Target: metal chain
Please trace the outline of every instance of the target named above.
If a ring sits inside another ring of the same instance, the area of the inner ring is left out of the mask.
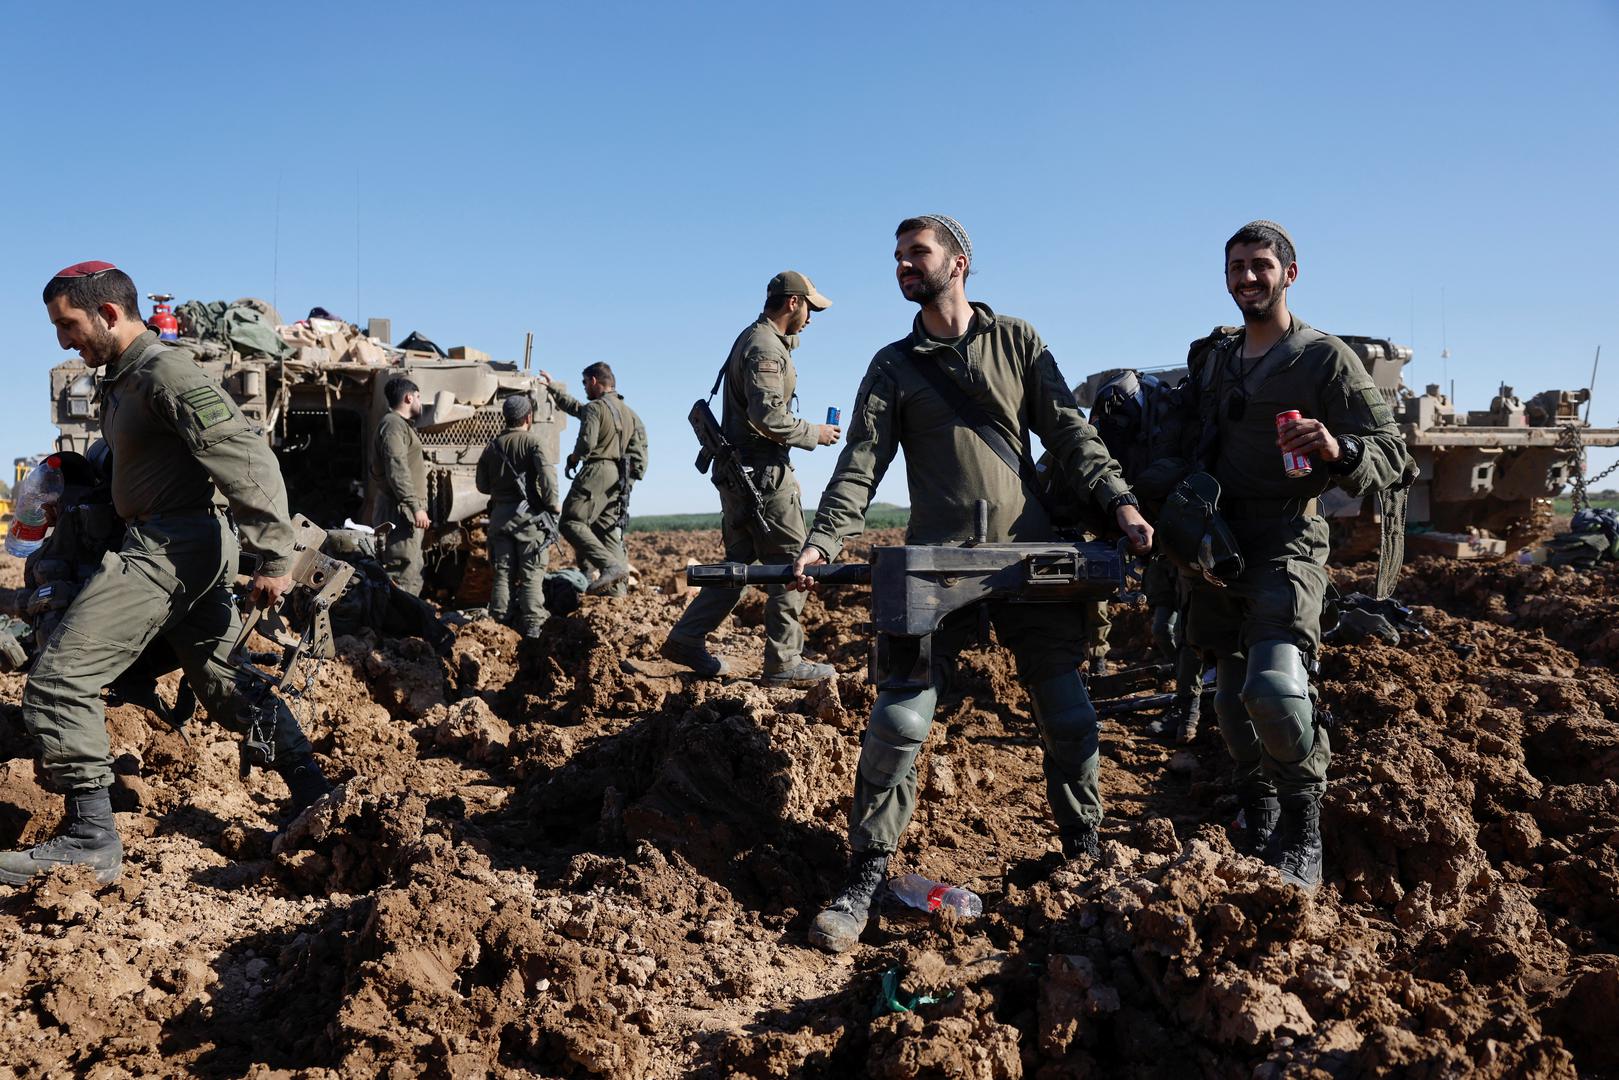
[[[1572,423],[1561,425],[1557,448],[1568,452],[1571,467],[1572,507],[1576,513],[1589,507],[1588,488],[1602,481],[1619,469],[1619,461],[1589,479],[1585,476],[1586,466],[1586,455],[1579,424]]]

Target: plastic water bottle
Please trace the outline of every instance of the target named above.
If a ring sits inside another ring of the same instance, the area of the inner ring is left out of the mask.
[[[14,497],[14,516],[5,538],[5,550],[13,556],[26,557],[40,547],[49,529],[47,522],[47,508],[58,501],[63,493],[65,484],[59,456],[51,455],[31,470],[18,485]]]
[[[941,908],[949,908],[962,918],[973,918],[981,915],[983,910],[981,899],[968,889],[950,886],[913,873],[908,873],[890,880],[888,886],[890,893],[907,905],[922,911],[935,911]]]

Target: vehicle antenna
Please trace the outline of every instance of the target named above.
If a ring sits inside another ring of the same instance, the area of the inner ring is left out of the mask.
[[[279,313],[278,294],[279,266],[279,236],[281,217],[281,197],[282,173],[278,172],[275,195],[274,229],[273,238],[272,299],[272,307]]]
[[[1441,294],[1441,314],[1442,348],[1440,356],[1442,361],[1442,378],[1451,385],[1452,404],[1455,404],[1454,385],[1448,378],[1448,361],[1450,354],[1448,347],[1448,331],[1446,309],[1445,290],[1442,285]]]
[[[1594,385],[1600,359],[1600,343],[1596,349],[1591,376],[1588,386],[1588,396],[1585,409],[1584,422],[1588,424],[1594,390]]]
[[[533,332],[526,332],[524,352],[523,370],[526,375],[530,370],[533,345]]]

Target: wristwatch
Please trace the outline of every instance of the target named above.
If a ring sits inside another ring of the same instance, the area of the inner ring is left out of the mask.
[[[1340,446],[1341,456],[1336,462],[1329,463],[1329,471],[1336,474],[1346,474],[1353,471],[1359,463],[1364,453],[1364,443],[1360,437],[1350,434],[1345,434],[1337,437]]]
[[[1121,506],[1133,506],[1139,508],[1140,502],[1138,498],[1131,492],[1127,491],[1111,500],[1107,507],[1108,512],[1112,513],[1116,513]]]

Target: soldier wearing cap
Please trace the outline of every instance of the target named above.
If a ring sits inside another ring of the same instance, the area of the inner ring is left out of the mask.
[[[797,375],[791,354],[814,313],[832,305],[803,274],[789,270],[776,275],[768,282],[764,310],[734,341],[722,371],[722,428],[727,439],[736,447],[765,503],[763,515],[769,531],[761,533],[751,511],[728,487],[720,487],[725,559],[740,562],[788,562],[797,557],[806,536],[799,489],[788,454],[793,447],[808,450],[837,443],[841,430],[838,426],[811,423],[792,414]],[[785,685],[811,684],[834,676],[832,666],[804,659],[801,615],[806,595],[782,586],[766,586],[764,682]],[[741,590],[702,589],[670,631],[660,654],[709,678],[726,672],[726,663],[706,650],[705,638],[723,622],[739,601]]]
[[[412,596],[419,596],[423,587],[423,536],[432,523],[427,507],[426,460],[422,442],[412,422],[424,413],[418,384],[403,376],[393,377],[383,386],[388,410],[380,420],[373,442],[369,466],[375,501],[371,524],[389,527],[379,546],[378,558],[395,585]]]
[[[964,284],[972,264],[972,246],[960,223],[940,214],[904,219],[896,229],[895,269],[902,294],[921,308],[908,336],[877,351],[860,386],[850,418],[849,435],[796,565],[799,588],[814,587],[804,568],[835,558],[848,538],[862,531],[869,501],[898,450],[904,450],[911,507],[907,544],[952,544],[973,538],[975,501],[987,501],[989,541],[1044,541],[1054,538],[1051,516],[1031,486],[1033,462],[1008,461],[991,441],[996,432],[1008,456],[1035,434],[1068,477],[1073,496],[1113,519],[1139,552],[1150,547],[1152,532],[1104,443],[1083,416],[1053,357],[1031,325],[967,300]],[[814,920],[810,940],[833,953],[851,949],[866,926],[870,906],[917,801],[917,759],[954,657],[976,634],[979,611],[967,609],[946,618],[934,636],[931,685],[921,689],[880,688],[862,743],[849,819],[851,863],[846,886]],[[1077,605],[1006,604],[988,607],[997,638],[1012,651],[1042,737],[1047,790],[1065,855],[1098,854],[1101,818],[1098,719],[1077,669],[1085,655],[1084,614]]]
[[[1285,879],[1312,891],[1321,880],[1322,846],[1318,813],[1330,756],[1327,734],[1316,719],[1308,680],[1320,642],[1320,620],[1327,584],[1328,527],[1316,498],[1334,482],[1352,496],[1381,491],[1399,482],[1408,459],[1389,406],[1347,344],[1307,325],[1289,312],[1286,293],[1298,274],[1293,240],[1277,223],[1260,220],[1245,225],[1225,243],[1225,286],[1243,315],[1244,327],[1214,344],[1192,371],[1200,438],[1198,463],[1221,484],[1220,508],[1246,562],[1242,574],[1219,589],[1196,578],[1185,635],[1191,645],[1217,654],[1215,713],[1233,760],[1245,826],[1244,845],[1279,869]],[[1289,476],[1281,463],[1284,450],[1311,457],[1314,468],[1305,476]],[[1291,409],[1303,415],[1277,429],[1277,415]]]
[[[598,575],[587,591],[593,594],[624,595],[630,569],[623,539],[623,517],[631,486],[646,475],[648,447],[644,423],[616,389],[616,379],[609,365],[599,361],[584,368],[581,382],[588,401],[581,402],[552,383],[548,372],[540,372],[551,397],[563,411],[580,420],[580,431],[566,463],[567,475],[574,479],[561,511],[560,532],[574,550],[577,564],[584,573]]]
[[[142,322],[132,279],[109,263],[86,263],[67,268],[48,281],[42,296],[62,349],[76,349],[88,367],[100,369],[101,431],[111,451],[111,490],[115,512],[127,527],[122,544],[83,586],[36,659],[22,696],[22,719],[41,747],[43,768],[68,799],[62,834],[28,851],[0,853],[0,882],[19,884],[33,874],[61,864],[88,864],[103,883],[121,873],[122,847],[111,811],[112,758],[100,693],[160,635],[173,647],[192,686],[213,720],[235,727],[241,720],[228,656],[241,625],[230,589],[239,567],[239,543],[222,511],[228,504],[244,547],[262,560],[251,585],[256,601],[273,604],[288,588],[294,537],[281,472],[267,442],[187,351],[164,344]],[[294,810],[309,805],[330,790],[295,717],[278,699],[273,731],[274,769],[287,781]]]
[[[526,637],[535,635],[548,616],[542,588],[551,537],[535,518],[537,514],[558,514],[558,490],[553,463],[547,459],[542,440],[532,431],[533,400],[525,393],[508,396],[502,405],[507,430],[489,443],[477,463],[475,482],[478,490],[490,495],[488,545],[493,576],[489,612],[496,621],[508,622]]]

